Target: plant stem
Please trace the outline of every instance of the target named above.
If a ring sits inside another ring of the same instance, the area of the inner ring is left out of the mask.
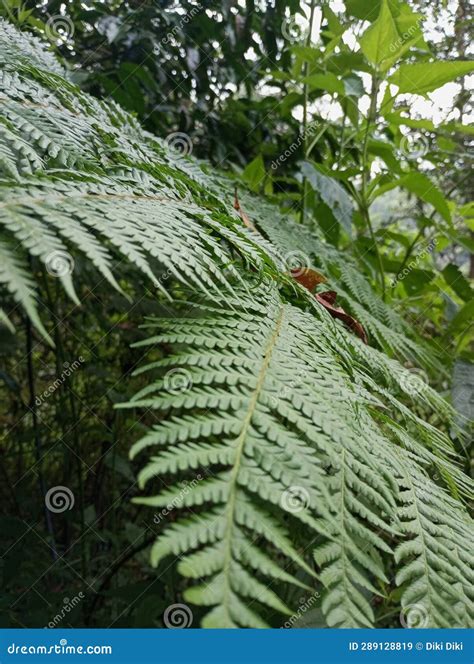
[[[403,270],[412,254],[416,245],[423,234],[424,236],[424,228],[422,227],[418,232],[413,241],[408,247],[405,255],[400,267],[397,272],[398,274]],[[449,189],[445,195],[447,197],[451,195],[455,191],[457,187],[465,181],[470,175],[469,171],[466,176],[462,178],[460,182],[455,184]],[[429,221],[433,219],[436,213],[436,210],[433,210],[428,217]],[[433,233],[426,239],[430,240],[433,234]]]
[[[127,562],[131,559],[138,553],[142,551],[155,541],[157,536],[153,534],[134,547],[130,549],[119,558],[111,567],[96,592],[93,599],[90,607],[86,615],[85,624],[89,625],[97,604],[101,598],[102,593],[108,586],[115,575],[123,566]]]
[[[42,498],[46,527],[51,539],[51,548],[54,561],[58,559],[53,524],[50,512],[46,504],[46,492],[42,466],[42,446],[37,411],[33,362],[32,356],[33,348],[33,340],[31,320],[27,316],[26,321],[26,340],[28,381],[30,400],[28,407],[32,415],[34,437],[35,443],[35,453],[38,477],[39,490]]]
[[[304,158],[307,159],[309,155],[307,131],[308,125],[309,86],[305,80],[303,91],[304,100],[303,107],[303,126],[302,124]],[[308,191],[308,183],[306,178],[304,176],[302,186],[301,211],[300,220],[303,224],[305,220],[306,204],[306,198]],[[315,0],[311,0],[310,10],[309,27],[305,45],[309,47],[311,43],[311,39],[314,17],[315,7],[316,3]],[[308,75],[308,63],[306,60],[303,67],[303,75],[305,79]],[[311,147],[315,146],[313,141],[313,143]]]
[[[380,82],[375,73],[372,78],[372,85],[370,97],[370,102],[363,144],[362,155],[362,180],[360,209],[361,213],[364,218],[372,240],[376,255],[378,266],[379,276],[382,293],[382,298],[385,299],[385,278],[383,264],[370,217],[367,193],[367,187],[369,183],[370,171],[370,167],[368,163],[368,141],[371,128],[376,123],[377,107],[377,98]]]

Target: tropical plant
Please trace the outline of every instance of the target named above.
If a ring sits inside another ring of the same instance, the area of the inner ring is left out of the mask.
[[[384,192],[401,185],[433,207],[432,224],[450,231],[452,215],[444,198],[415,167],[370,177],[370,165],[378,153],[390,163],[392,149],[367,137],[375,121],[378,79],[422,39],[420,34],[390,50],[415,19],[404,10],[395,18],[384,0],[378,15],[361,38],[361,48],[376,83],[366,124],[347,107],[362,135],[360,182],[353,186],[349,168],[340,173],[311,160],[310,144],[306,144],[302,188],[304,200],[297,217],[287,209],[288,190],[274,197],[283,208],[255,193],[268,177],[260,159],[245,171],[243,181],[215,171],[210,165],[179,155],[112,101],[100,101],[81,91],[42,44],[3,21],[0,27],[2,117],[0,123],[1,318],[7,350],[16,327],[25,337],[27,352],[27,399],[35,450],[20,448],[27,465],[35,457],[44,500],[42,427],[34,360],[52,351],[60,364],[65,358],[61,321],[79,316],[77,306],[114,289],[118,298],[97,314],[102,332],[89,350],[89,357],[144,297],[147,306],[137,312],[143,331],[117,337],[116,343],[147,349],[150,361],[134,355],[135,379],[128,365],[123,373],[120,411],[130,408],[141,437],[131,446],[129,431],[119,432],[141,469],[137,478],[143,494],[133,501],[160,511],[150,560],[164,578],[170,557],[176,560],[185,600],[197,607],[204,627],[277,627],[298,608],[291,588],[322,595],[320,606],[325,625],[343,627],[384,625],[388,615],[421,613],[423,626],[468,626],[473,620],[472,571],[473,531],[466,505],[474,496],[472,481],[462,470],[461,437],[451,406],[409,367],[446,376],[446,367],[428,338],[400,315],[386,296],[385,268],[370,215],[369,205]],[[471,65],[451,63],[449,68],[425,64],[402,64],[392,78],[403,91],[414,77],[425,79],[429,65],[432,86],[468,70]],[[61,404],[74,416],[76,394],[65,390]],[[355,223],[358,234],[353,256],[343,244]],[[49,546],[58,557],[54,532],[46,514]],[[83,502],[85,467],[78,463],[79,493]],[[81,574],[87,576],[90,557],[83,551]],[[338,23],[330,13],[327,25],[341,37]],[[87,530],[87,515],[83,505],[81,538]],[[72,453],[83,454],[85,440]],[[75,308],[67,313],[66,296]],[[69,442],[67,424],[61,440]],[[330,225],[339,227],[335,240]],[[333,81],[326,71],[324,85]]]

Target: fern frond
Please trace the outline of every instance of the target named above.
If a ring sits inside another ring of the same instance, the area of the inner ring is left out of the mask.
[[[279,624],[277,616],[291,613],[286,586],[325,588],[321,606],[328,625],[346,627],[373,626],[375,618],[373,597],[391,593],[388,571],[395,567],[405,609],[414,603],[426,607],[431,625],[463,626],[472,614],[471,527],[462,501],[473,496],[472,482],[461,471],[449,436],[420,418],[417,409],[430,409],[449,422],[452,410],[428,386],[414,395],[404,388],[407,370],[382,351],[435,366],[431,353],[407,324],[379,298],[346,254],[327,245],[316,229],[305,228],[267,202],[239,191],[240,202],[258,230],[248,229],[233,208],[233,180],[208,173],[208,167],[192,159],[179,159],[116,104],[101,102],[81,92],[40,44],[0,21],[0,95],[2,103],[0,133],[0,320],[11,326],[7,316],[20,304],[37,328],[49,339],[38,315],[36,275],[56,254],[69,253],[88,269],[57,274],[72,301],[80,302],[79,280],[95,272],[117,290],[132,286],[119,276],[121,262],[147,278],[145,284],[175,297],[178,318],[150,318],[139,346],[172,348],[167,356],[149,362],[137,371],[147,383],[126,406],[157,411],[157,421],[132,448],[132,456],[143,460],[138,482],[146,494],[136,501],[166,512],[169,505],[180,514],[160,531],[151,553],[154,565],[173,555],[186,582],[185,599],[209,608],[203,626],[256,627]],[[288,255],[297,252],[322,269],[347,307],[364,325],[381,351],[365,345],[333,319],[305,290],[288,278]],[[185,379],[183,389],[170,387],[170,371],[179,370]],[[155,276],[166,269],[166,283]]]
[[[407,538],[395,551],[395,558],[400,567],[396,578],[397,584],[403,588],[402,607],[406,612],[413,606],[421,613],[424,627],[472,626],[474,619],[474,538],[469,517],[459,502],[447,496],[420,468],[407,451],[398,450],[395,467],[400,488],[400,529]]]
[[[390,546],[373,531],[382,529],[391,534],[395,506],[387,446],[363,407],[363,399],[341,367],[316,318],[280,301],[276,291],[255,295],[251,301],[243,299],[239,310],[210,306],[180,321],[161,319],[152,325],[161,331],[139,345],[162,342],[185,344],[186,349],[173,356],[175,367],[186,375],[188,388],[176,394],[167,390],[167,379],[157,379],[137,394],[127,406],[168,411],[167,421],[156,425],[133,447],[132,456],[154,447],[159,449],[139,475],[142,486],[156,478],[175,476],[180,479],[201,468],[207,478],[189,488],[180,506],[194,510],[204,505],[198,516],[205,518],[206,541],[180,538],[179,533],[186,531],[188,520],[175,522],[158,538],[154,553],[155,564],[168,554],[191,554],[196,576],[217,589],[210,594],[207,586],[186,593],[194,602],[216,605],[204,625],[223,626],[248,624],[249,616],[241,612],[241,603],[252,587],[245,582],[248,563],[236,556],[236,539],[244,549],[258,546],[258,537],[264,537],[282,554],[309,574],[311,569],[285,534],[284,547],[274,533],[283,532],[286,524],[285,502],[302,495],[308,502],[307,509],[290,510],[290,521],[298,520],[308,528],[305,549],[311,549],[311,542],[326,541],[315,553],[328,594],[323,606],[330,624],[348,626],[372,624],[374,614],[358,588],[374,589],[372,578],[386,579],[377,549],[390,554]],[[159,507],[177,500],[183,488],[177,487],[141,501]],[[259,523],[255,510],[265,510],[265,521],[277,509],[271,536]],[[276,606],[257,585],[250,598],[275,610]],[[170,362],[157,361],[146,368],[150,371],[167,368]],[[381,442],[380,447],[368,442],[367,433],[370,429]],[[269,561],[258,571],[265,576],[276,561]],[[193,554],[189,552],[203,544],[211,546]]]

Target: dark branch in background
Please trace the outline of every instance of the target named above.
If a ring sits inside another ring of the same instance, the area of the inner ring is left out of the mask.
[[[55,539],[53,523],[51,518],[51,514],[46,504],[46,491],[42,467],[42,448],[36,402],[33,360],[32,356],[33,348],[32,349],[33,342],[32,327],[30,319],[26,317],[26,338],[27,360],[28,381],[30,400],[28,407],[31,413],[33,422],[33,429],[35,444],[35,453],[37,469],[39,489],[43,504],[44,513],[47,531],[51,539],[51,547],[53,559],[57,560],[58,556]]]
[[[115,575],[123,566],[137,554],[147,548],[156,539],[156,535],[154,533],[141,543],[131,549],[126,553],[122,555],[110,569],[97,590],[93,600],[92,601],[89,609],[85,615],[85,621],[86,625],[90,625],[90,621],[100,599],[102,599],[102,594],[108,586]]]

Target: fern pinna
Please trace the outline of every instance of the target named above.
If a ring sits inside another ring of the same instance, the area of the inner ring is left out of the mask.
[[[138,345],[152,348],[153,359],[137,371],[144,386],[123,408],[156,411],[156,423],[131,448],[131,455],[143,468],[137,478],[146,495],[135,500],[154,509],[174,508],[168,523],[162,521],[150,556],[155,566],[171,556],[185,581],[184,600],[204,608],[203,627],[260,627],[281,625],[296,609],[293,591],[322,594],[320,609],[328,626],[352,627],[376,625],[377,599],[391,597],[402,614],[414,606],[424,615],[424,626],[466,626],[473,618],[472,573],[473,530],[464,502],[473,497],[472,483],[461,471],[450,437],[418,416],[417,405],[434,410],[448,423],[450,407],[426,385],[415,393],[407,388],[406,370],[394,356],[436,367],[437,361],[408,325],[381,301],[353,262],[267,202],[242,192],[242,203],[256,228],[250,230],[232,207],[233,183],[191,159],[179,159],[163,142],[146,133],[114,103],[98,101],[80,91],[40,43],[0,23],[0,95],[0,244],[1,322],[12,328],[19,303],[43,337],[50,341],[48,326],[38,312],[38,283],[48,276],[52,257],[66,255],[80,263],[82,282],[100,276],[114,288],[127,293],[142,275],[159,303],[167,296],[174,315],[146,320]],[[303,288],[289,278],[284,254],[300,251],[325,271],[348,308],[365,324],[372,342],[366,345],[337,322]],[[56,273],[71,300],[80,302],[70,270]],[[170,375],[181,378],[178,389],[170,383]]]

